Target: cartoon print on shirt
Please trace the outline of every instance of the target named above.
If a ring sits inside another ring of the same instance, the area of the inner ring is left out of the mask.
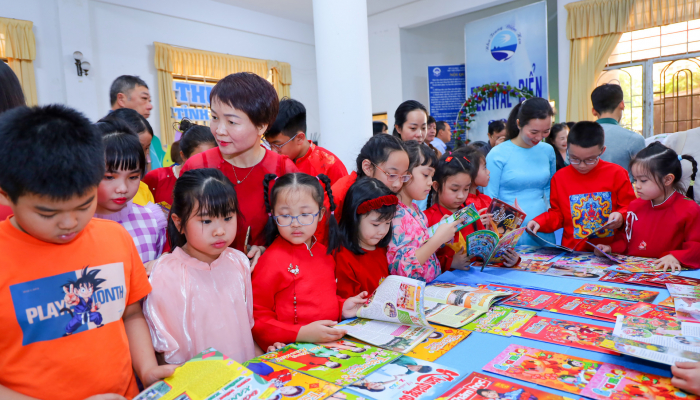
[[[609,215],[612,213],[612,205],[611,192],[595,192],[597,193],[578,194],[569,196],[573,228],[574,239],[582,239],[589,236],[593,238],[599,238],[612,236],[615,231],[607,229],[591,235],[594,231],[607,223]]]
[[[60,310],[68,312],[72,317],[66,326],[64,336],[71,335],[79,326],[92,322],[98,327],[102,327],[102,315],[97,311],[101,304],[95,299],[93,299],[94,292],[100,289],[100,284],[106,281],[105,279],[97,278],[97,274],[101,271],[98,269],[94,269],[88,272],[86,266],[82,271],[82,276],[74,281],[70,281],[62,287],[65,294],[64,299],[65,307]]]

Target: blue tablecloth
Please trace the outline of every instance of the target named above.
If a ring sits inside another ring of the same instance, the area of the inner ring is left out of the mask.
[[[580,396],[490,373],[481,370],[484,366],[511,344],[518,344],[530,347],[624,366],[638,371],[670,377],[670,366],[623,355],[619,356],[606,354],[517,337],[505,337],[487,333],[474,332],[453,349],[434,362],[457,369],[466,376],[475,371],[549,392],[572,398],[579,398]],[[537,273],[486,267],[482,273],[478,268],[472,267],[471,271],[453,271],[442,275],[438,280],[447,281],[470,281],[474,283],[491,283],[514,284],[541,288],[551,291],[570,294],[585,283],[593,283],[587,280],[538,275]],[[537,313],[539,316],[561,319],[602,326],[613,327],[614,323],[542,311]],[[657,303],[669,297],[667,290],[606,282],[599,282],[603,285],[652,290],[661,292],[653,303]],[[684,271],[681,275],[685,276],[700,277],[700,271]]]

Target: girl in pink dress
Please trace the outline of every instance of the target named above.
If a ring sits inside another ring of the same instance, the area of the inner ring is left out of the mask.
[[[218,169],[195,169],[182,174],[175,185],[171,210],[168,222],[168,238],[174,250],[158,259],[152,270],[150,277],[152,289],[144,304],[144,311],[155,350],[163,355],[165,362],[173,364],[182,363],[209,347],[213,347],[240,363],[256,356],[251,330],[253,325],[253,309],[250,262],[242,252],[229,247],[236,237],[238,202],[234,188],[230,181]]]

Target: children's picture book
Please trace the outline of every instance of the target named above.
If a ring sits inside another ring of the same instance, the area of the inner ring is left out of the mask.
[[[600,400],[607,400],[611,399],[622,400],[642,399],[691,400],[698,398],[696,396],[686,393],[674,387],[671,383],[671,378],[636,371],[620,366],[609,364],[604,364],[581,393],[582,396]]]
[[[425,313],[428,320],[433,323],[453,328],[459,328],[474,320],[484,313],[484,311],[430,301],[431,300],[425,300]]]
[[[615,271],[607,271],[600,279],[601,282],[624,283],[626,283],[630,279],[632,275],[631,273]]]
[[[660,304],[657,305],[644,302],[639,302],[632,306],[625,309],[619,310],[617,311],[615,320],[617,319],[617,315],[636,317],[641,317],[649,319],[654,319],[675,320],[675,310],[670,307],[664,306]]]
[[[673,297],[667,297],[667,298],[659,302],[658,305],[669,307],[674,309],[675,311],[675,303],[673,299]]]
[[[586,314],[605,319],[614,322],[616,319],[616,315],[617,313],[634,306],[640,303],[638,303],[621,300],[611,299],[602,299],[598,305],[589,310],[585,312]]]
[[[605,270],[611,266],[612,262],[606,258],[597,256],[591,252],[583,252],[575,251],[577,252],[566,253],[556,260],[556,263],[560,265],[568,265],[586,267],[590,267]]]
[[[588,314],[586,312],[594,308],[599,304],[601,300],[578,296],[566,295],[561,295],[558,300],[553,303],[548,307],[547,311],[563,314],[605,321],[609,321],[607,319]]]
[[[613,335],[627,339],[635,340],[647,343],[669,347],[692,352],[700,353],[700,324],[671,320],[655,319],[651,319],[636,317],[628,317],[620,315],[617,319],[613,333]]]
[[[508,299],[501,303],[502,305],[537,310],[542,310],[554,302],[559,298],[560,294],[532,289],[514,287],[502,285],[489,285],[488,289],[499,290],[501,289],[510,290],[518,294],[516,296]]]
[[[320,399],[325,398],[342,389],[342,387],[302,373],[284,367],[264,360],[258,357],[243,363],[243,366],[254,372],[257,379],[267,384],[269,388],[255,399],[303,399],[316,398]]]
[[[460,380],[461,374],[455,369],[434,363],[405,356],[402,356],[391,363],[383,366],[373,373],[349,385],[346,389],[350,391],[355,392],[361,396],[379,400],[412,399],[410,400],[433,399],[443,393]]]
[[[590,281],[598,281],[605,273],[605,271],[594,267],[583,266],[567,265],[555,263],[549,269],[541,273],[544,275],[580,279]]]
[[[348,335],[373,345],[386,349],[403,353],[407,353],[431,334],[434,329],[429,324],[424,312],[424,301],[425,283],[417,280],[396,275],[390,275],[383,281],[362,307],[358,310],[356,319],[343,321],[338,326],[346,330]]]
[[[665,285],[668,284],[674,284],[692,286],[700,286],[700,279],[686,276],[681,276],[672,274],[667,272],[668,273],[660,273],[650,280],[653,282]]]
[[[504,236],[500,237],[494,232],[487,230],[482,230],[471,233],[466,237],[467,253],[472,259],[477,257],[483,263],[482,268],[487,264],[492,263],[502,263],[506,261],[503,257],[505,252],[514,247],[524,232],[524,228],[519,228],[505,234]]]
[[[436,223],[428,228],[429,237],[433,236],[437,230],[438,227],[442,225],[454,222],[458,220],[462,220],[462,223],[458,224],[457,231],[458,231],[480,219],[479,214],[474,205],[475,204],[470,204]]]
[[[661,363],[671,366],[678,362],[700,362],[700,353],[696,353],[659,345],[651,344],[635,340],[627,339],[618,336],[608,335],[600,345],[603,348],[610,349],[626,355]]]
[[[427,308],[426,312],[428,320],[435,323],[455,328],[461,327],[474,320],[488,310],[491,305],[495,303],[498,299],[512,295],[512,293],[505,291],[492,290],[481,287],[481,288],[457,285],[452,283],[437,282],[425,287],[425,299]]]
[[[530,319],[536,315],[535,311],[520,310],[502,306],[493,306],[488,312],[469,324],[461,328],[467,330],[494,334],[508,337],[512,335]]]
[[[696,286],[673,284],[668,283],[666,286],[671,297],[673,297],[674,305],[676,312],[676,318],[683,319],[683,320],[700,322],[700,286]]]
[[[495,377],[487,375],[477,372],[473,372],[454,387],[435,400],[564,400],[564,397],[532,388],[520,385],[516,383],[499,379]]]
[[[537,273],[544,273],[548,271],[554,264],[554,262],[538,261],[533,261],[529,260],[524,262],[521,259],[521,262],[513,268],[520,270]]]
[[[605,327],[537,316],[536,316],[532,318],[512,335],[534,340],[604,353],[609,354],[617,354],[617,352],[600,348],[599,346],[606,336],[612,334],[613,329]]]
[[[411,357],[427,361],[434,361],[456,346],[470,335],[471,332],[464,330],[445,327],[434,325],[435,330],[431,333],[429,337],[425,339],[411,351],[406,355]]]
[[[659,293],[655,291],[650,291],[619,287],[607,286],[592,284],[585,284],[574,291],[574,293],[583,294],[594,296],[640,302],[638,301],[650,302],[654,300]]]
[[[602,365],[600,362],[524,346],[516,344],[511,344],[483,368],[486,371],[505,376],[576,394],[580,394]]]
[[[501,237],[519,228],[522,224],[526,216],[526,215],[522,210],[502,201],[498,199],[494,198],[487,209],[487,213],[492,214],[490,229]]]
[[[337,385],[344,386],[363,378],[399,357],[400,353],[344,340],[320,344],[304,343],[293,343],[279,350],[267,353],[258,358],[272,362],[290,370],[302,372],[309,375]]]
[[[549,261],[558,256],[562,254],[562,251],[556,249],[544,247],[523,245],[519,245],[515,247],[516,252],[520,255],[521,259],[521,263],[527,261]]]

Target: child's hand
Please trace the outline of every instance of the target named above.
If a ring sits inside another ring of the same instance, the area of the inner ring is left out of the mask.
[[[602,244],[599,244],[594,247],[594,254],[598,256],[603,256],[603,253],[611,253],[611,246]]]
[[[162,365],[154,367],[149,370],[145,371],[142,377],[141,377],[144,387],[148,387],[159,380],[161,380],[170,376],[174,373],[175,369],[181,366],[183,364],[174,364],[170,365]]]
[[[251,272],[252,273],[257,263],[259,258],[263,253],[265,249],[265,248],[261,246],[251,245],[249,250],[247,254],[247,256],[250,260]]]
[[[342,313],[343,318],[352,318],[357,316],[357,311],[365,304],[368,294],[365,290],[356,296],[348,298],[344,303]]]
[[[113,394],[103,394],[91,396],[85,399],[86,400],[126,400],[126,398],[120,395],[111,393]]]
[[[623,224],[624,223],[622,214],[618,212],[614,212],[609,215],[608,222],[608,228],[614,230],[620,228]]]
[[[488,229],[491,225],[491,221],[493,216],[493,214],[489,213],[487,213],[488,208],[484,208],[478,211],[480,218],[481,223]]]
[[[146,262],[144,265],[146,272],[147,276],[150,276],[152,269],[155,264],[157,260],[153,260]]]
[[[671,383],[674,386],[678,388],[694,394],[700,394],[700,362],[677,362],[671,369],[673,376]]]
[[[451,223],[444,224],[439,226],[433,236],[433,239],[438,240],[441,245],[453,239],[455,234],[457,233],[457,226],[463,222],[459,219]]]
[[[532,220],[527,223],[527,229],[531,230],[533,233],[537,233],[540,228],[540,224],[533,220]]]
[[[503,255],[503,257],[505,260],[504,265],[507,267],[512,267],[517,264],[518,261],[520,257],[517,253],[513,248],[509,248]]]
[[[317,343],[322,343],[329,342],[341,339],[347,332],[341,329],[333,328],[338,322],[327,320],[320,320],[301,327],[297,337],[296,342]]]
[[[270,352],[275,351],[281,349],[286,346],[284,343],[276,342],[275,343],[267,348],[267,352]]]
[[[468,264],[469,258],[464,248],[462,248],[454,255],[451,266],[452,269],[461,270],[468,270],[471,268],[466,264]]]
[[[681,264],[673,255],[669,254],[665,256],[654,262],[657,266],[657,270],[661,270],[662,266],[665,273],[669,267],[671,273],[678,271],[681,272]]]

